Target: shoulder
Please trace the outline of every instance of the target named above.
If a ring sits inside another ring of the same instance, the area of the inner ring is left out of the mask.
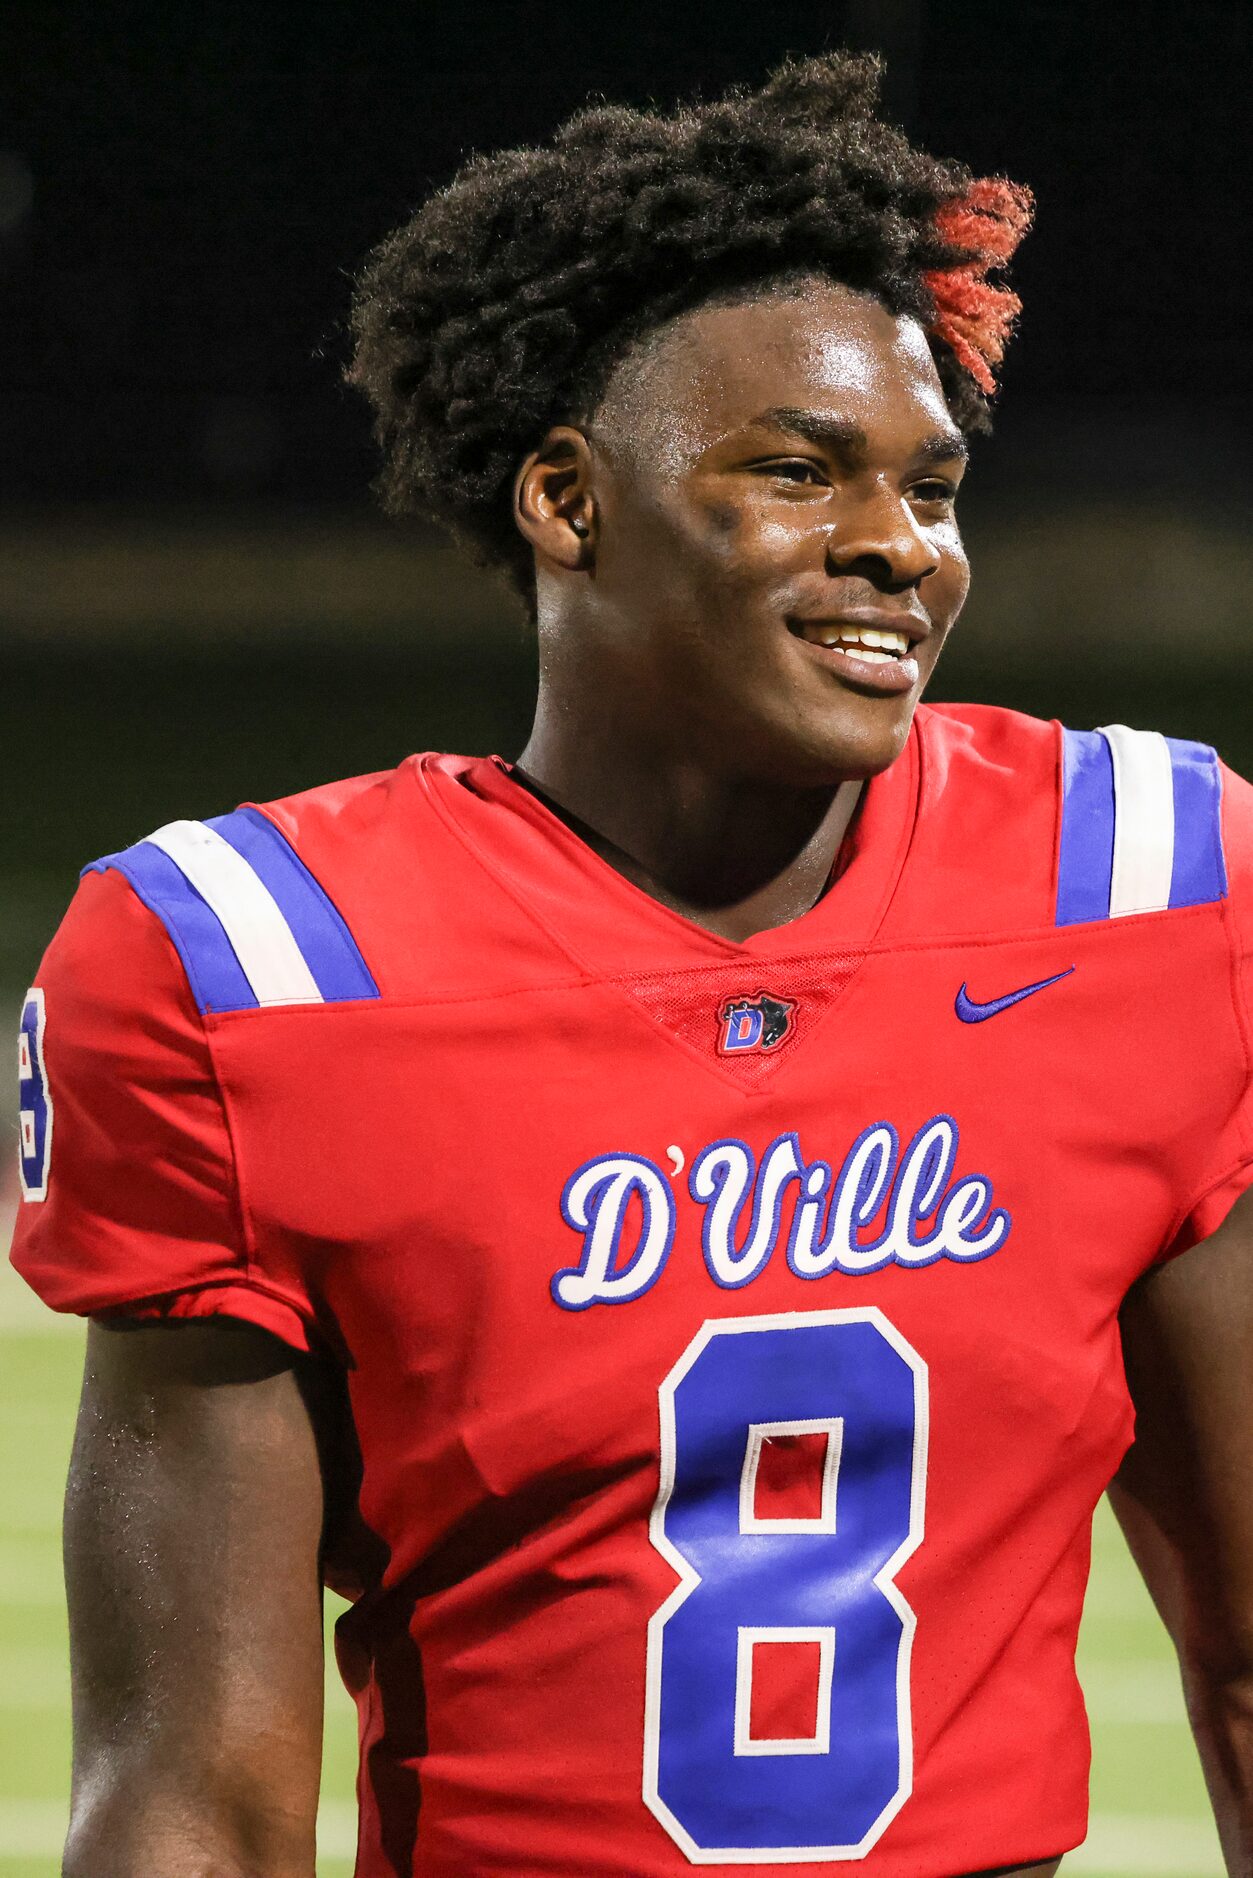
[[[1253,958],[1253,784],[1221,762],[1219,766],[1219,786],[1221,791],[1220,848],[1229,905],[1240,951],[1246,958]]]
[[[377,995],[377,987],[330,891],[301,854],[309,832],[332,880],[363,864],[388,794],[389,777],[369,776],[329,785],[274,804],[247,804],[226,814],[170,821],[135,844],[92,862],[84,871],[84,888],[70,913],[74,926],[88,940],[83,914],[91,908],[90,938],[106,948],[118,922],[135,923],[135,901],[145,908],[175,950],[193,1000],[203,1015],[264,1005]],[[90,898],[93,875],[115,884],[107,897]]]
[[[201,1018],[278,1005],[334,1003],[377,998],[420,971],[435,952],[456,962],[462,955],[447,933],[461,907],[472,924],[482,892],[479,868],[458,836],[449,801],[465,795],[488,760],[435,755],[409,757],[395,769],[332,783],[277,800],[245,804],[229,813],[171,821],[134,844],[91,862],[54,952],[74,951],[86,965],[117,947],[119,934],[145,922],[154,929]]]
[[[1221,820],[1221,835],[1224,858],[1233,888],[1239,883],[1239,889],[1246,899],[1253,890],[1253,784],[1220,761],[1219,776],[1222,797]]]
[[[1047,786],[1056,772],[1061,726],[1054,720],[1043,720],[1005,707],[968,703],[938,703],[918,707],[919,731],[927,761],[946,781],[953,775],[958,787],[968,784],[994,785],[999,778],[1009,787]]]
[[[19,1018],[18,1087],[21,1192],[25,1201],[47,1201],[55,1116],[59,1173],[56,1191],[71,1206],[86,1183],[107,1222],[121,1221],[148,1173],[164,1168],[171,1176],[165,1196],[144,1195],[149,1217],[174,1233],[177,1204],[213,1192],[215,1208],[226,1207],[224,1168],[227,1162],[216,1083],[202,1017],[166,931],[119,874],[113,871],[85,875],[25,995]],[[86,1273],[114,1227],[109,1224],[98,1229],[93,1247],[74,1254]],[[38,1214],[47,1237],[46,1207],[22,1209],[29,1228]],[[215,1214],[215,1233],[226,1234],[229,1222]]]
[[[463,760],[425,753],[407,758],[395,768],[331,782],[269,801],[244,804],[241,811],[264,815],[294,847],[309,847],[337,862],[385,838],[389,827],[398,820],[407,821],[412,817],[415,800],[421,800],[421,774],[432,765],[447,767]]]
[[[892,917],[902,937],[938,934],[950,938],[1043,927],[1052,923],[1051,898],[1058,820],[1061,726],[1010,710],[985,705],[947,704],[920,707],[917,717],[919,776],[917,816],[907,869]]]
[[[1224,766],[1209,745],[1118,724],[1079,730],[997,707],[961,704],[924,707],[918,715],[922,766],[920,844],[946,876],[948,887],[981,888],[985,902],[977,918],[1008,926],[1067,925],[1224,902],[1235,864],[1253,887],[1253,790]]]

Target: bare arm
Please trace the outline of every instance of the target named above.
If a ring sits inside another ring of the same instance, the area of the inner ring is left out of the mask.
[[[1111,1490],[1111,1499],[1146,1582],[1179,1652],[1188,1707],[1217,1821],[1228,1870],[1236,1878],[1253,1878],[1253,1197],[1252,1192],[1240,1200],[1221,1229],[1201,1245],[1143,1279],[1127,1298],[1121,1318],[1127,1373],[1137,1412],[1137,1437]]]
[[[75,1735],[72,1809],[64,1878],[313,1878],[322,1728],[322,1617],[319,1553],[324,1516],[323,1447],[336,1393],[322,1367],[249,1324],[219,1320],[151,1325],[90,1325],[82,1397],[67,1490],[65,1533]]]

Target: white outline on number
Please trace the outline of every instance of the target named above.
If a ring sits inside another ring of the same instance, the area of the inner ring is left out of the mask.
[[[803,1420],[749,1424],[739,1492],[739,1529],[742,1534],[824,1533],[833,1534],[837,1531],[837,1488],[844,1433],[844,1418],[814,1418]],[[758,1517],[754,1511],[756,1485],[762,1447],[765,1441],[777,1436],[793,1436],[825,1432],[827,1439],[823,1462],[819,1514],[811,1517]]]
[[[830,1751],[830,1710],[836,1638],[835,1626],[738,1627],[734,1727],[734,1755],[741,1756],[812,1754],[827,1755]],[[814,1735],[799,1738],[753,1737],[750,1731],[755,1646],[760,1642],[818,1642],[820,1651]]]
[[[22,1001],[19,1035],[19,1077],[26,1066],[23,1061],[22,1043],[28,1036],[24,1021],[27,1008],[31,1002],[35,1002],[37,1014],[29,1076],[23,1079],[37,1081],[42,1084],[45,1106],[45,1132],[41,1182],[36,1186],[28,1185],[25,1173],[25,1155],[20,1151],[23,1144],[19,1143],[18,1169],[21,1192],[27,1202],[46,1201],[51,1159],[53,1123],[53,1104],[44,1047],[45,1021],[46,1017],[44,993],[38,986],[31,986]],[[30,1114],[32,1133],[35,1125],[35,1110],[19,1111],[19,1126],[24,1115]]]
[[[650,1519],[650,1540],[681,1580],[653,1616],[648,1625],[644,1743],[643,1800],[655,1818],[692,1864],[810,1863],[861,1859],[874,1846],[910,1796],[914,1774],[909,1672],[916,1616],[893,1580],[923,1539],[925,1524],[925,1492],[929,1427],[928,1372],[926,1362],[876,1306],[814,1312],[799,1312],[706,1321],[659,1387],[660,1435],[660,1485]],[[872,1323],[913,1371],[915,1416],[909,1531],[903,1543],[871,1580],[902,1621],[896,1674],[899,1765],[897,1790],[861,1841],[852,1846],[755,1848],[700,1848],[659,1795],[659,1776],[662,1655],[665,1625],[701,1582],[700,1576],[667,1537],[664,1526],[676,1474],[675,1391],[714,1336],[853,1322]]]

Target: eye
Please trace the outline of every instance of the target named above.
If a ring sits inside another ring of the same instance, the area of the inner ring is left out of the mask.
[[[808,459],[790,458],[786,459],[772,459],[752,466],[758,472],[796,485],[824,483],[826,479],[820,465]]]
[[[925,506],[948,506],[955,502],[957,494],[957,485],[942,479],[932,478],[914,485],[909,493],[915,502]]]

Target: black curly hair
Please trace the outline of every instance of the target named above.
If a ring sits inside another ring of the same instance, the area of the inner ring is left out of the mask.
[[[922,153],[876,113],[881,66],[873,56],[838,52],[784,63],[763,86],[664,114],[608,104],[581,110],[556,132],[550,145],[478,156],[369,256],[356,284],[351,321],[355,352],[347,376],[370,400],[385,464],[378,486],[388,510],[434,519],[483,561],[503,569],[534,611],[534,555],[512,521],[511,489],[518,464],[556,422],[590,422],[613,369],[632,345],[678,313],[731,291],[754,295],[785,279],[817,274],[875,294],[893,314],[915,316],[927,329],[950,409],[963,431],[988,428],[986,391],[1019,302],[984,276],[1007,258],[1027,222],[1029,197],[1009,183],[973,181],[966,167]]]

